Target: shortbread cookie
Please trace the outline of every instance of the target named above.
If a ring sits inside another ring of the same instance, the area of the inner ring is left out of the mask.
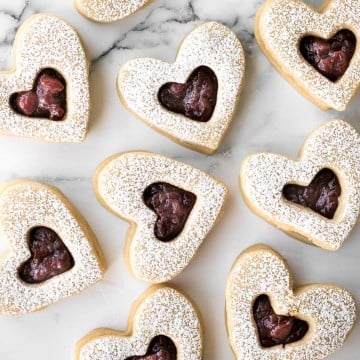
[[[52,142],[78,142],[83,140],[86,135],[90,108],[88,76],[88,66],[85,54],[79,38],[75,30],[60,18],[46,14],[39,14],[33,16],[22,25],[15,38],[13,53],[14,63],[13,70],[0,72],[0,134],[20,136]]]
[[[150,2],[152,0],[74,0],[74,4],[79,13],[89,19],[98,22],[104,23],[108,23],[122,19],[132,14],[140,9]]]
[[[261,7],[257,15],[255,29],[256,38],[261,49],[279,72],[294,86],[303,94],[323,109],[332,108],[342,112],[358,90],[360,82],[360,49],[357,45],[360,39],[360,0],[326,0],[320,9],[315,9],[301,0],[267,0],[265,4]]]
[[[20,180],[2,184],[0,188],[0,231],[2,239],[8,243],[8,249],[0,259],[0,314],[15,314],[31,312],[42,308],[71,295],[75,294],[97,282],[102,276],[104,268],[101,252],[97,245],[95,236],[85,221],[64,196],[55,188],[36,182]]]
[[[142,58],[131,60],[121,67],[118,78],[118,89],[119,95],[125,107],[150,126],[180,144],[205,153],[213,153],[218,147],[233,118],[243,82],[245,67],[244,53],[241,44],[234,33],[228,28],[216,22],[208,22],[197,27],[184,39],[179,49],[176,61],[171,64],[154,59]]]
[[[294,287],[292,275],[285,260],[277,253],[269,247],[262,245],[256,245],[245,250],[237,259],[229,275],[226,288],[226,319],[230,344],[238,360],[284,360],[323,359],[337,350],[342,346],[355,321],[356,315],[355,302],[350,293],[344,289],[335,285],[325,284],[316,284]]]
[[[350,125],[343,121],[333,120],[315,130],[306,140],[301,150],[297,162],[279,155],[268,153],[253,154],[244,159],[240,173],[240,185],[244,199],[253,211],[278,228],[299,239],[329,250],[337,250],[341,245],[357,222],[360,214],[360,136]]]
[[[222,215],[224,203],[227,193],[227,189],[224,185],[207,174],[190,166],[165,157],[160,155],[143,152],[129,152],[116,155],[108,159],[99,166],[94,177],[94,187],[99,201],[107,208],[130,223],[125,250],[125,259],[132,273],[138,279],[154,283],[167,281],[178,275],[188,264],[205,238]]]
[[[86,336],[76,345],[75,360],[115,360],[119,359],[126,360],[154,359],[165,360],[197,360],[202,359],[202,349],[203,339],[200,315],[188,298],[180,292],[171,287],[162,285],[151,287],[137,302],[133,308],[128,330],[124,332],[107,329],[97,329]]]

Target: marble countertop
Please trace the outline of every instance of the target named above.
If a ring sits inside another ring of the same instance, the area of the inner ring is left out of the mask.
[[[0,318],[0,359],[5,360],[33,359],[42,360],[57,360],[72,359],[75,342],[92,329],[99,327],[126,329],[131,304],[149,285],[137,281],[130,275],[124,263],[123,248],[127,224],[107,211],[97,202],[92,187],[91,178],[96,166],[107,157],[117,152],[141,149],[161,153],[204,170],[224,181],[230,187],[230,197],[222,220],[201,247],[195,260],[173,282],[191,296],[201,309],[205,325],[205,360],[233,359],[227,339],[224,317],[224,287],[229,270],[238,254],[248,246],[260,242],[272,246],[287,258],[298,284],[329,282],[342,285],[351,291],[356,299],[360,299],[359,271],[360,227],[355,228],[340,250],[334,253],[304,244],[285,235],[252,213],[244,204],[238,188],[238,176],[240,164],[245,155],[252,152],[271,151],[295,157],[304,139],[316,126],[333,118],[346,119],[360,132],[360,96],[356,97],[344,113],[321,111],[297,92],[276,72],[260,51],[254,38],[253,27],[255,14],[262,0],[211,0],[155,0],[147,7],[127,19],[106,25],[93,23],[80,16],[75,10],[71,0],[0,0],[0,71],[12,67],[12,44],[19,25],[31,15],[40,12],[49,12],[64,18],[79,31],[91,63],[91,92],[93,104],[89,133],[82,144],[50,144],[4,136],[0,136],[0,181],[18,178],[35,179],[58,186],[81,212],[91,225],[98,238],[106,257],[108,268],[101,282],[78,295],[55,304],[39,312],[22,316]],[[220,21],[234,30],[245,48],[247,64],[246,82],[235,118],[220,148],[214,155],[208,156],[183,148],[154,131],[128,113],[120,103],[115,87],[117,73],[123,61],[140,56],[150,56],[173,62],[180,40],[197,24],[208,20]],[[360,326],[358,321],[342,349],[329,358],[338,360],[351,359],[359,352]],[[318,6],[322,1],[311,1]]]

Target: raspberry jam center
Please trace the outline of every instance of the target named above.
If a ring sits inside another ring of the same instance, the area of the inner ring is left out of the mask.
[[[41,283],[53,277],[70,270],[74,265],[74,260],[71,254],[55,231],[43,226],[32,228],[29,235],[29,248],[32,256],[24,263],[19,268],[18,273],[20,278],[27,283],[32,284]]]
[[[201,122],[205,122],[209,121],[213,113],[217,100],[218,82],[215,73],[208,67],[204,66],[200,66],[192,72],[185,84],[172,82],[164,84],[160,89],[158,93],[158,98],[161,104],[167,109],[173,112],[181,114],[193,120]]]
[[[334,82],[343,76],[346,71],[355,52],[356,46],[356,36],[349,30],[344,29],[338,32],[329,40],[313,36],[307,36],[303,38],[300,43],[300,51],[303,57],[319,72],[330,80]]]
[[[150,184],[146,189],[143,194],[144,203],[157,214],[158,218],[155,224],[154,233],[158,240],[166,242],[170,241],[180,234],[184,227],[188,217],[196,201],[196,197],[193,193],[189,192],[167,183],[161,182]]]
[[[309,327],[306,321],[304,321],[292,316],[277,315],[272,308],[269,298],[265,295],[261,295],[255,299],[253,307],[253,316],[257,327],[259,339],[262,347],[270,347],[278,345],[286,345],[301,340],[307,332]]]
[[[329,169],[322,169],[314,178],[308,186],[302,186],[294,184],[287,184],[283,189],[283,195],[287,200],[311,209],[321,215],[332,220],[338,207],[339,199],[341,192],[341,186],[335,173]]]
[[[154,337],[149,346],[146,354],[142,356],[132,356],[124,360],[177,360],[177,350],[175,345],[171,339],[163,335],[159,335],[159,336]]]
[[[55,70],[50,68],[46,68],[41,71],[36,78],[32,90],[18,92],[11,95],[10,99],[10,103],[15,112],[30,117],[45,118],[56,121],[62,120],[66,113],[66,84],[65,80],[60,73]]]

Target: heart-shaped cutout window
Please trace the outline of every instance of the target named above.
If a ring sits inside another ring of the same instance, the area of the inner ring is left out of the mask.
[[[163,182],[158,182],[150,185],[146,188],[143,194],[144,203],[157,214],[158,218],[155,224],[154,233],[157,239],[164,242],[167,242],[172,240],[180,234],[183,229],[196,200],[196,195],[173,185]]]
[[[31,228],[29,235],[29,248],[31,253],[31,257],[21,265],[18,271],[19,277],[25,282],[31,284],[41,283],[53,277],[70,270],[74,265],[74,260],[71,254],[56,232],[49,228],[42,226]]]
[[[253,307],[253,315],[257,328],[261,346],[266,348],[278,345],[285,345],[299,341],[305,336],[308,331],[309,327],[308,323],[293,316],[276,315],[272,307],[268,295],[261,295],[256,298]]]
[[[320,73],[330,80],[334,82],[340,79],[344,74],[348,68],[351,60],[355,52],[356,46],[356,37],[352,31],[345,29],[338,31],[331,39],[324,39],[320,37],[312,36],[306,36],[301,39],[300,44],[300,51],[305,60],[310,64]]]
[[[170,82],[162,85],[158,93],[158,101],[169,111],[181,114],[193,120],[201,122],[206,122],[210,120],[214,111],[217,102],[218,82],[216,75],[208,66],[200,66],[193,71],[184,85],[183,83]]]
[[[30,117],[45,118],[56,121],[62,120],[66,113],[66,84],[65,80],[61,74],[52,68],[47,68],[40,71],[36,78],[32,89],[27,91],[23,91],[15,93],[10,96],[10,103],[15,112]]]
[[[146,354],[142,356],[132,356],[124,360],[176,360],[177,356],[177,350],[175,345],[173,341],[165,335],[160,335],[153,338],[149,346]]]
[[[321,215],[332,220],[338,207],[339,199],[341,192],[341,187],[338,179],[336,175],[332,170],[325,168],[320,171],[314,178],[308,186],[303,186],[295,184],[288,184],[283,187],[283,195],[287,200],[311,209]]]

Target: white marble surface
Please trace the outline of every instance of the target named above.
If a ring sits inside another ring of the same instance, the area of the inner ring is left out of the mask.
[[[329,282],[344,285],[360,300],[359,270],[360,228],[356,228],[338,252],[332,253],[298,242],[275,229],[253,214],[244,204],[238,189],[238,173],[241,159],[250,152],[269,151],[295,156],[306,135],[318,125],[332,118],[345,118],[360,131],[360,96],[355,98],[345,113],[323,112],[299,95],[272,67],[260,52],[253,36],[254,15],[262,0],[157,0],[128,19],[107,25],[95,24],[81,17],[74,9],[71,0],[0,0],[0,70],[11,68],[11,53],[14,36],[19,25],[33,13],[50,12],[65,18],[79,31],[91,62],[91,88],[93,103],[90,131],[83,144],[59,145],[0,136],[0,181],[18,178],[36,179],[56,185],[68,196],[92,226],[104,251],[108,264],[108,270],[100,283],[78,295],[51,306],[40,312],[24,316],[0,318],[0,360],[45,359],[57,360],[72,359],[75,342],[93,328],[101,327],[125,329],[131,304],[148,285],[136,281],[128,272],[123,261],[123,247],[127,224],[102,208],[95,198],[91,182],[92,173],[98,164],[110,155],[121,151],[142,149],[161,153],[194,165],[218,177],[230,187],[230,196],[223,219],[202,246],[195,261],[173,282],[191,295],[202,311],[205,325],[205,359],[213,360],[233,358],[227,339],[224,318],[224,287],[228,272],[237,255],[245,248],[260,241],[272,246],[287,258],[298,283]],[[138,56],[150,56],[172,61],[180,41],[197,23],[208,20],[217,20],[231,27],[237,34],[245,47],[247,59],[246,83],[232,127],[219,150],[213,156],[207,156],[182,148],[135,119],[122,107],[115,90],[115,80],[120,65],[128,59]],[[330,358],[340,360],[357,358],[359,351],[360,326],[358,322],[343,348]],[[318,0],[312,4],[322,3]]]

